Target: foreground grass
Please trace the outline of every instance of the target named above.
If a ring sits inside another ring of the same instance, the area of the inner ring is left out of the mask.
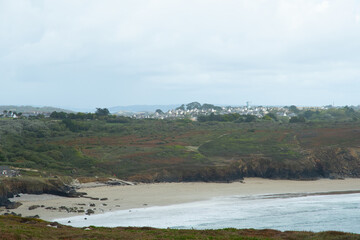
[[[360,235],[340,232],[323,232],[319,233],[307,232],[283,232],[274,230],[234,229],[210,230],[181,230],[167,229],[143,228],[120,227],[118,228],[101,228],[97,227],[81,228],[75,228],[47,222],[37,219],[33,219],[10,216],[0,216],[0,233],[1,239],[146,239],[222,239],[255,240],[285,239],[297,240],[299,239],[318,240],[339,240],[343,239],[350,240],[360,239]]]

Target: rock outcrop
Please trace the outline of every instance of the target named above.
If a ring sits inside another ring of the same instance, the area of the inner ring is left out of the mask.
[[[80,197],[86,194],[86,193],[77,192],[74,187],[65,183],[59,178],[47,178],[18,177],[14,178],[6,178],[0,180],[0,206],[4,206],[7,208],[15,208],[19,206],[19,203],[9,201],[9,199],[20,193],[35,194],[43,194],[43,193],[69,197]]]

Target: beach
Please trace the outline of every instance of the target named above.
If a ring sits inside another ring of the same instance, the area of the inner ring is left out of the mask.
[[[42,195],[32,195],[22,194],[18,197],[12,198],[11,201],[20,201],[23,205],[16,209],[10,210],[25,217],[37,215],[42,219],[50,221],[54,219],[63,218],[80,215],[84,215],[89,208],[96,214],[121,210],[129,210],[139,208],[146,208],[156,206],[163,206],[194,202],[206,200],[217,197],[236,196],[274,195],[275,198],[279,194],[305,193],[326,194],[334,194],[360,191],[360,179],[351,179],[337,180],[323,179],[311,181],[275,180],[256,178],[246,178],[243,182],[223,183],[205,183],[201,182],[187,183],[165,183],[139,184],[131,186],[111,186],[100,184],[83,184],[78,191],[87,193],[86,197],[76,198],[70,198],[44,194]],[[32,211],[28,208],[32,206],[37,206]],[[2,214],[8,210],[2,209]]]

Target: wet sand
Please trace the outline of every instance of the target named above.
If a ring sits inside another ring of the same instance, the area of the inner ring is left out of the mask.
[[[25,194],[15,198],[11,199],[23,203],[18,209],[10,210],[10,212],[14,212],[23,216],[30,216],[39,215],[41,219],[52,221],[53,219],[86,214],[78,211],[91,209],[96,214],[104,212],[137,208],[156,206],[170,205],[205,200],[215,197],[237,195],[245,196],[264,195],[272,195],[266,197],[293,197],[305,194],[334,194],[360,192],[360,179],[331,180],[326,179],[311,181],[272,180],[256,178],[246,178],[243,183],[239,182],[229,183],[168,183],[140,184],[132,186],[110,186],[84,185],[78,191],[88,193],[87,198],[69,198],[43,194],[44,195],[29,195]],[[41,205],[32,211],[27,208],[34,205]],[[70,209],[76,212],[68,212],[65,208]],[[45,209],[48,207],[52,207],[57,209]],[[1,215],[7,211],[2,209]],[[65,207],[61,210],[61,206]]]

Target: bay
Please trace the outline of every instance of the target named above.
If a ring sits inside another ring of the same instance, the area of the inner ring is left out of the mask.
[[[285,231],[291,230],[296,231],[330,231],[328,230],[360,233],[360,194],[319,195],[314,196],[292,195],[290,194],[243,196],[217,197],[209,200],[175,205],[132,209],[128,210],[123,210],[87,216],[78,216],[53,220],[60,223],[70,225],[76,227],[82,227],[91,225],[96,226],[110,227],[127,226],[184,229],[211,229],[236,228],[275,229]]]

